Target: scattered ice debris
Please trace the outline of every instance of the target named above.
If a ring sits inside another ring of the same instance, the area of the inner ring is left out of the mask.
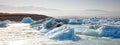
[[[101,26],[97,25],[92,25],[88,28],[91,29],[97,29]]]
[[[17,22],[9,20],[5,20],[2,22],[11,23],[15,23]]]
[[[83,22],[83,20],[81,19],[70,19],[69,24],[82,24]]]
[[[69,19],[59,19],[61,20],[57,20],[63,23],[64,24],[68,24],[69,23]]]
[[[89,24],[90,22],[90,20],[88,19],[83,19],[83,24]]]
[[[120,25],[106,25],[97,30],[101,31],[100,32],[100,36],[110,37],[115,38],[120,38]]]
[[[74,32],[74,28],[66,27],[68,26],[63,25],[63,26],[56,28],[52,30],[45,34],[46,37],[47,35],[50,39],[61,40],[71,40],[76,41],[80,40],[80,37],[76,36]]]
[[[120,18],[112,18],[109,20],[117,22],[118,21],[120,21]]]
[[[120,21],[116,21],[118,22],[114,22],[114,25],[120,25]]]
[[[22,19],[22,23],[29,23],[33,22],[33,19],[29,17],[25,17]]]
[[[90,18],[91,21],[93,22],[97,22],[101,19],[95,17],[94,18]]]

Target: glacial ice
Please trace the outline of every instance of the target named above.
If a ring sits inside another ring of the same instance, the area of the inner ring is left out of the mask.
[[[76,36],[74,32],[74,28],[66,27],[68,26],[63,25],[63,26],[56,28],[52,30],[45,34],[46,37],[47,35],[50,39],[61,40],[71,40],[75,41],[80,40],[80,37]]]
[[[48,31],[53,29],[55,26],[56,28],[55,24],[56,22],[54,18],[49,18],[41,20],[31,23],[31,27],[35,29],[39,30],[43,29]]]
[[[45,32],[45,36],[47,36],[51,39],[60,40],[71,40],[76,41],[80,39],[79,37],[74,34],[74,29],[66,26],[62,26],[62,25],[59,27],[56,26],[56,20],[53,18],[47,18],[46,21],[39,20],[41,21],[37,22],[39,21],[36,22],[31,24],[31,26],[35,28],[36,26],[38,30],[40,30],[40,32]],[[61,24],[61,23],[60,22],[60,24]],[[58,26],[59,26],[59,25],[58,24]],[[39,28],[40,28],[41,29],[39,29]]]
[[[92,25],[88,28],[91,29],[97,29],[101,26],[97,25]]]
[[[87,30],[83,31],[84,36],[85,35],[92,36],[99,36],[98,32],[95,30]]]
[[[46,28],[50,28],[54,26],[55,26],[56,21],[54,21],[56,20],[52,18],[48,18],[47,21],[46,20],[43,24],[43,26],[46,30]]]
[[[120,38],[120,25],[106,25],[104,26],[99,29],[100,33],[100,36],[110,37],[115,38]]]
[[[112,18],[109,20],[117,22],[118,21],[120,21],[120,18]]]
[[[95,17],[94,18],[90,18],[91,21],[93,22],[97,22],[101,19]]]
[[[37,30],[39,30],[43,27],[41,27],[44,20],[38,20],[40,21],[35,21],[30,24],[30,27],[36,29]]]
[[[82,24],[83,22],[83,20],[81,19],[70,19],[69,24]]]
[[[68,24],[69,23],[69,19],[60,19],[60,21],[64,24]]]
[[[7,22],[6,22],[2,21],[4,22],[0,22],[0,27],[7,27]]]
[[[116,21],[118,22],[114,22],[114,25],[120,25],[120,21]]]
[[[25,17],[22,19],[22,23],[29,23],[33,22],[33,19],[29,17]]]

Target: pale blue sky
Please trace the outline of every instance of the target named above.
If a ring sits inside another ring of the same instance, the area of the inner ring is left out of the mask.
[[[8,7],[5,7],[1,8],[0,6],[1,10],[0,11],[3,12],[19,12],[17,13],[21,12],[36,13],[48,15],[53,16],[57,15],[62,16],[68,15],[70,16],[74,15],[85,16],[102,16],[100,15],[105,16],[120,16],[120,0],[0,0],[0,5],[7,5]],[[46,8],[51,10],[52,9],[56,9],[56,11],[46,11],[48,10],[40,11],[39,9],[33,8],[35,7],[39,7]],[[18,7],[22,6],[23,8],[12,8],[8,6],[12,6],[14,7],[14,6]],[[27,6],[29,7],[24,7]],[[59,10],[61,11],[58,11]]]
[[[80,10],[93,9],[109,10],[110,11],[120,11],[120,0],[0,0],[0,4],[3,5],[19,6],[30,6],[43,7],[55,9],[69,10]]]

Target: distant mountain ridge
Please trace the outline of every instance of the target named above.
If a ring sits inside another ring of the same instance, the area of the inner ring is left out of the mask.
[[[16,21],[20,21],[25,17],[30,17],[34,20],[38,20],[47,18],[48,16],[37,14],[33,14],[21,13],[0,13],[0,21],[7,20]]]
[[[105,16],[103,17],[112,16],[110,17],[116,16],[120,16],[120,11],[114,11],[99,9],[93,9],[95,8],[91,9],[87,9],[79,10],[80,9],[76,10],[71,10],[73,9],[67,10],[61,9],[57,8],[59,9],[56,8],[56,9],[44,7],[32,6],[14,6],[4,5],[0,5],[0,12],[4,12],[7,13],[5,12],[10,13],[29,13],[34,14],[32,13],[37,14],[44,14],[50,16],[88,16],[86,17],[93,16]]]

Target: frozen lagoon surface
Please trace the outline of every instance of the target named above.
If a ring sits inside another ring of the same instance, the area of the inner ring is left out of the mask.
[[[92,30],[94,29],[89,29],[88,25],[69,25],[67,26],[71,27],[75,28],[75,32],[79,32],[76,34],[82,39],[78,41],[64,40],[66,41],[52,40],[44,36],[43,35],[43,34],[38,31],[29,27],[31,26],[29,24],[21,23],[16,23],[14,24],[8,24],[9,26],[5,28],[3,27],[4,28],[0,28],[0,45],[120,45],[120,39],[111,38],[107,37],[102,37],[88,36],[81,33],[82,32],[84,32],[84,30]]]

